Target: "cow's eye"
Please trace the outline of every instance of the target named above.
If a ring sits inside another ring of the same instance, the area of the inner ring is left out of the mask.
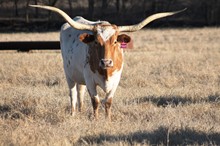
[[[95,42],[96,46],[98,43],[96,40]]]
[[[117,44],[117,40],[116,41],[115,39],[114,44]]]

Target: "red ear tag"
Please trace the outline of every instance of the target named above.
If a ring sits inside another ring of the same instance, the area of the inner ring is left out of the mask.
[[[127,49],[127,43],[123,42],[121,44],[121,48],[125,49],[126,47]]]

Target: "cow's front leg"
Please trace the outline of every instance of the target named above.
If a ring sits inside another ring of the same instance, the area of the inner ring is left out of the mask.
[[[89,95],[90,95],[93,108],[94,114],[95,119],[98,119],[98,113],[100,101],[99,97],[97,93],[96,86],[94,85],[89,84],[91,85],[87,87],[88,89]]]
[[[106,98],[104,102],[105,109],[106,115],[106,116],[110,121],[111,119],[111,110],[112,102],[112,98]]]
[[[113,87],[113,91],[112,89],[109,93],[107,93],[105,98],[102,102],[103,106],[104,104],[106,115],[106,119],[107,117],[110,121],[111,119],[111,110],[113,97],[116,90],[116,86],[114,89]]]
[[[93,106],[94,114],[95,119],[98,119],[98,113],[100,100],[98,96],[91,96],[91,101]]]

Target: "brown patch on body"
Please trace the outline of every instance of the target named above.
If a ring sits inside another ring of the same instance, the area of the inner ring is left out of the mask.
[[[93,41],[94,41],[95,37],[94,39],[94,36],[86,33],[84,33],[79,36],[79,40],[87,44]]]

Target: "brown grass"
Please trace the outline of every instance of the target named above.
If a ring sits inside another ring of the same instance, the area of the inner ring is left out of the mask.
[[[100,119],[97,121],[92,120],[92,108],[88,94],[86,92],[84,111],[72,117],[67,113],[69,104],[68,90],[63,71],[61,53],[46,52],[28,53],[10,53],[4,52],[0,53],[0,145],[114,145],[220,145],[220,43],[220,28],[204,28],[202,29],[176,29],[154,30],[146,30],[130,34],[134,39],[135,49],[125,52],[125,65],[121,81],[113,101],[113,110],[112,122],[108,122],[104,117],[104,109],[100,107]],[[103,96],[103,92],[100,89],[100,95]],[[50,39],[54,39],[53,35]]]

